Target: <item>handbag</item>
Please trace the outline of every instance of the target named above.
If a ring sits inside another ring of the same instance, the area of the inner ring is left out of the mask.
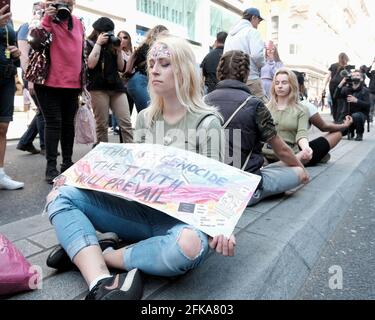
[[[47,78],[49,73],[50,63],[50,44],[52,40],[52,34],[43,29],[36,28],[30,31],[30,38],[29,42],[32,49],[29,56],[29,62],[25,74],[25,79],[31,82],[38,84],[44,84]]]
[[[97,138],[96,133],[96,123],[92,109],[90,94],[85,87],[82,93],[80,99],[80,106],[78,109],[75,119],[75,144],[90,144],[95,143]]]
[[[3,296],[31,290],[37,288],[37,283],[40,283],[41,277],[20,252],[4,235],[0,234],[0,296]]]

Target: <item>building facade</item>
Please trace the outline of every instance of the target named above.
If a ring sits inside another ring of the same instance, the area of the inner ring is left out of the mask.
[[[89,35],[92,23],[101,16],[108,16],[115,22],[116,31],[125,30],[129,32],[132,37],[134,46],[138,46],[149,29],[158,24],[163,24],[175,35],[191,41],[198,64],[209,51],[219,31],[228,31],[239,20],[244,9],[251,7],[258,7],[265,21],[259,25],[259,30],[265,41],[270,40],[277,44],[281,58],[286,66],[305,72],[308,83],[309,95],[312,99],[319,97],[322,91],[323,81],[330,64],[336,62],[339,52],[346,52],[351,59],[350,63],[358,67],[363,64],[369,64],[375,55],[375,34],[369,31],[375,29],[374,22],[375,1],[369,0],[217,0],[76,0],[75,15],[82,17],[85,23]],[[13,5],[13,16],[16,26],[30,19],[29,13],[25,8],[29,7],[31,14],[32,3],[36,0],[14,0]]]
[[[339,53],[346,52],[350,59],[349,64],[355,65],[357,69],[364,64],[369,65],[375,55],[375,34],[369,30],[375,30],[375,12],[370,8],[374,6],[371,1],[361,0],[267,0],[267,23],[266,38],[274,41],[278,46],[280,56],[286,66],[306,73],[307,85],[310,99],[319,98],[323,89],[323,80],[331,64],[337,62]]]

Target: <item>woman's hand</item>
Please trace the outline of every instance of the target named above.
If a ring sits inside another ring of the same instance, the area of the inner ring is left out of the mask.
[[[304,148],[300,153],[301,155],[301,160],[305,161],[307,162],[311,160],[313,154],[313,150],[309,147]]]
[[[54,17],[57,13],[57,9],[53,6],[51,5],[53,4],[49,4],[46,8],[45,10],[45,14],[51,17]]]
[[[108,34],[103,32],[103,33],[100,34],[97,39],[96,43],[101,46],[105,45],[106,44],[107,44],[109,39]]]
[[[230,257],[234,256],[234,252],[236,243],[235,236],[233,235],[228,239],[222,235],[212,238],[211,236],[209,239],[209,244],[210,248],[214,250],[218,253],[223,255],[224,256],[230,256]]]
[[[345,85],[346,81],[346,78],[344,77],[338,86],[340,88],[341,88]]]

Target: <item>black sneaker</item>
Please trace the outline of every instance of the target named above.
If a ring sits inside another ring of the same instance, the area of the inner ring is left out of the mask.
[[[118,274],[113,277],[104,279],[98,282],[98,283],[89,293],[84,300],[141,300],[143,293],[143,282],[140,270],[138,269],[134,269],[126,273]]]
[[[48,169],[46,172],[46,174],[45,179],[48,184],[53,184],[54,179],[60,175],[60,173],[57,169],[53,168],[55,169]]]
[[[66,271],[71,270],[76,268],[76,267],[68,255],[65,251],[61,245],[57,245],[49,255],[47,258],[46,263],[48,267],[55,269],[59,271]],[[117,249],[119,244],[119,239],[116,233],[109,232],[108,233],[98,234],[98,238],[99,244],[102,250],[103,251],[109,247],[114,247],[112,248]]]
[[[357,134],[356,139],[355,137],[355,141],[363,141],[363,135],[361,134]]]
[[[39,154],[40,152],[40,150],[35,148],[33,144],[32,143],[27,145],[23,145],[19,143],[16,148],[17,149],[19,150],[28,152],[32,154]]]

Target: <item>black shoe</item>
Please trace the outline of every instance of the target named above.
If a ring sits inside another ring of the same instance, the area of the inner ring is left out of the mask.
[[[61,166],[61,173],[65,172],[67,170],[72,166],[75,164],[72,162],[68,162],[70,163],[62,163]]]
[[[66,271],[71,270],[75,268],[74,264],[63,248],[58,244],[49,255],[47,258],[46,263],[48,267],[56,269],[60,271]],[[103,251],[109,247],[114,247],[112,248],[117,249],[119,244],[119,240],[117,234],[111,232],[107,232],[109,233],[98,234],[98,238],[99,244],[102,250]]]
[[[349,131],[347,135],[348,140],[352,140],[354,137],[354,132]]]
[[[17,149],[19,150],[28,152],[32,154],[38,154],[42,152],[40,150],[35,148],[33,144],[31,143],[32,144],[24,145],[18,144],[16,148]]]
[[[100,281],[98,283],[89,293],[84,300],[141,300],[143,293],[143,282],[140,270],[138,269],[134,269],[126,273],[118,274],[110,278],[107,278]]]
[[[355,137],[355,141],[363,141],[363,135],[361,134],[357,134],[356,139]]]
[[[60,175],[60,172],[56,169],[50,169],[46,171],[46,174],[45,179],[48,184],[53,184],[53,180]]]

